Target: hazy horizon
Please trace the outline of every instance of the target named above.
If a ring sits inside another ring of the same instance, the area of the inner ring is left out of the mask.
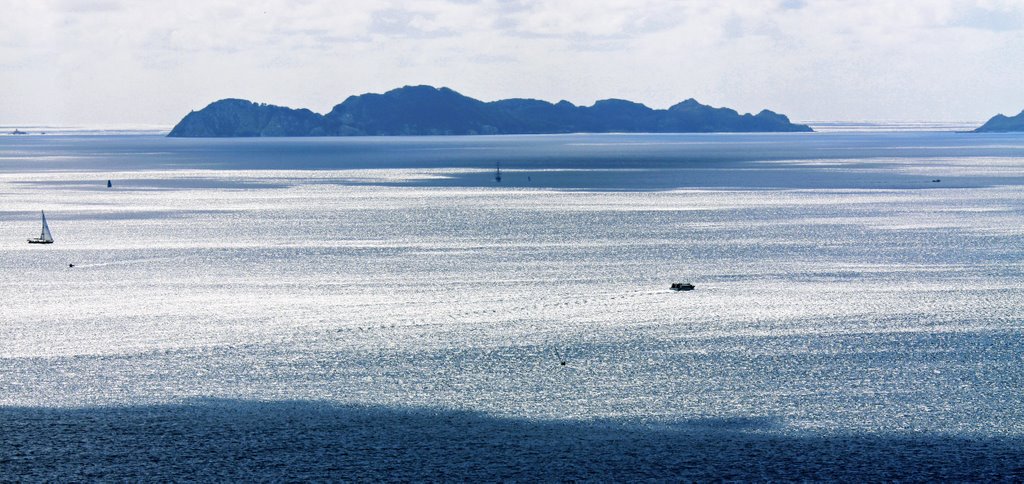
[[[625,98],[659,109],[688,98],[746,113],[769,109],[799,120],[984,120],[998,113],[1013,115],[1024,109],[1024,93],[1005,80],[1024,78],[1024,4],[1010,1],[881,1],[852,3],[769,0],[734,3],[703,1],[500,2],[496,1],[364,2],[292,2],[269,0],[243,6],[227,1],[176,4],[169,7],[110,0],[18,2],[0,0],[0,81],[6,87],[0,107],[0,125],[173,125],[185,114],[226,96],[325,112],[348,96],[418,84],[446,86],[483,101],[519,97],[588,105],[601,98]]]
[[[962,131],[971,130],[982,124],[985,120],[961,120],[943,121],[921,120],[790,120],[798,124],[807,124],[816,132],[888,132],[911,131]],[[16,129],[32,134],[44,133],[49,135],[68,134],[74,135],[91,134],[166,134],[181,120],[176,120],[172,123],[162,124],[138,123],[134,124],[118,124],[114,123],[98,124],[57,125],[53,124],[0,124],[0,135],[7,135]],[[602,133],[604,134],[657,135],[662,133],[635,132],[623,133]],[[547,134],[498,135],[495,136],[557,136],[557,133]],[[564,135],[587,134],[603,134],[601,133],[575,132]],[[721,133],[678,133],[696,135]]]

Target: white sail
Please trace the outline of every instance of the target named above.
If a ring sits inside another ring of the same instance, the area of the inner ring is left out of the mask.
[[[45,217],[45,213],[41,211],[42,217],[42,231],[40,236],[40,240],[47,242],[53,242],[53,239]]]

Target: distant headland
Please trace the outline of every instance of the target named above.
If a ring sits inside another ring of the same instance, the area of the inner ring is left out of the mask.
[[[1015,116],[1009,117],[999,114],[993,117],[981,126],[974,130],[974,132],[1024,132],[1024,110]]]
[[[169,133],[169,137],[227,137],[444,135],[593,133],[626,132],[635,133],[754,132],[811,132],[810,126],[791,123],[786,116],[765,109],[757,114],[740,114],[733,109],[711,107],[689,99],[665,109],[653,109],[639,103],[616,99],[601,100],[590,106],[577,106],[564,100],[554,104],[535,99],[513,99],[485,102],[462,95],[452,89],[427,86],[407,86],[383,93],[351,96],[324,116],[306,109],[296,109],[235,99],[222,99],[185,116]]]

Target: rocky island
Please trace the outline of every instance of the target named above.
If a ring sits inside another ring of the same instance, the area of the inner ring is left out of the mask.
[[[974,130],[974,132],[1024,132],[1024,110],[1015,116],[1009,117],[999,114],[993,117],[981,126]]]
[[[427,86],[407,86],[383,93],[351,96],[324,116],[305,109],[296,109],[235,99],[222,99],[185,116],[167,135],[173,137],[263,137],[286,136],[434,135],[599,133],[618,132],[640,133],[707,132],[811,132],[811,128],[805,125],[791,123],[786,116],[765,109],[757,114],[740,114],[733,109],[711,107],[689,99],[665,109],[653,109],[639,103],[616,99],[601,100],[590,106],[577,106],[567,101],[555,103],[531,99],[513,99],[485,102],[462,95],[452,89]]]

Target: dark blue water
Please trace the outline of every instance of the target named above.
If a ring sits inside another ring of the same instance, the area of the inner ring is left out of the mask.
[[[897,435],[843,434],[782,436],[772,432],[777,423],[765,418],[699,418],[656,429],[617,421],[558,422],[500,418],[472,412],[410,410],[300,402],[267,402],[205,400],[176,405],[80,409],[0,408],[0,430],[5,453],[0,463],[3,478],[32,481],[221,480],[510,481],[717,481],[721,480],[764,481],[1016,481],[1024,477],[1024,439],[917,434]]]
[[[99,171],[180,169],[255,170],[318,170],[392,168],[471,168],[492,170],[500,161],[507,172],[504,183],[519,186],[595,189],[665,189],[682,187],[807,188],[831,186],[859,187],[912,186],[930,180],[927,173],[911,177],[896,172],[872,173],[893,160],[923,160],[945,158],[1021,157],[1024,153],[1024,138],[1018,134],[984,134],[945,132],[875,133],[696,134],[652,134],[524,136],[189,139],[148,136],[66,136],[0,137],[0,173],[23,170],[84,170]],[[842,169],[804,164],[798,177],[790,176],[789,165],[771,165],[763,162],[780,160],[799,161],[843,161]],[[493,179],[454,174],[447,184],[456,186],[489,184]],[[945,181],[972,187],[991,180],[969,172]],[[700,170],[698,177],[678,177],[675,172],[682,168]],[[564,171],[534,177],[526,172],[553,169]],[[737,176],[736,170],[754,170],[757,176]],[[860,179],[850,180],[846,175],[854,170]],[[1021,182],[1019,173],[1009,181]]]

